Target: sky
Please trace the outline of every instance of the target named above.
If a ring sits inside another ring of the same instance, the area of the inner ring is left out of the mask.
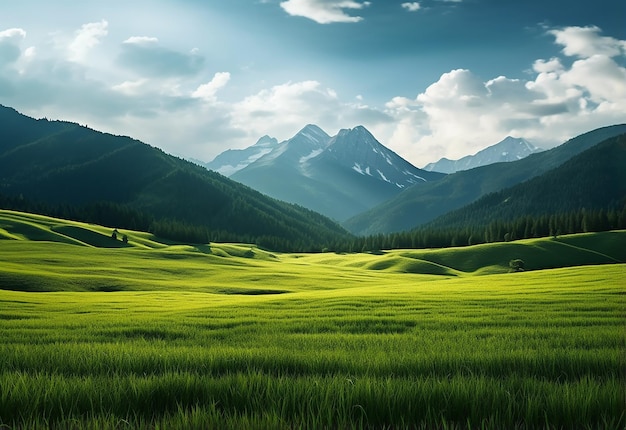
[[[73,121],[104,132],[131,136],[174,155],[208,162],[226,149],[246,148],[265,135],[285,141],[308,124],[317,124],[332,136],[345,127],[366,126],[379,141],[419,167],[445,156],[453,160],[474,153],[509,136],[525,138],[546,149],[594,128],[626,122],[626,3],[622,0],[427,0],[419,1],[369,0],[54,0],[0,1],[0,103],[33,117]]]

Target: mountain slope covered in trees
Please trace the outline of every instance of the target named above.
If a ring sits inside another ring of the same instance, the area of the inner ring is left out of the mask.
[[[8,107],[0,107],[0,191],[6,204],[10,201],[13,206],[19,206],[21,201],[39,204],[40,209],[60,211],[62,207],[81,218],[99,204],[103,212],[115,213],[119,223],[124,217],[119,214],[128,214],[128,223],[149,223],[174,231],[183,227],[200,232],[198,239],[247,241],[282,249],[297,250],[316,249],[348,233],[332,221],[312,211],[272,199],[221,175],[172,156],[134,139],[102,133],[73,123],[29,118]],[[104,224],[112,224],[101,219]],[[130,225],[126,227],[146,227]]]
[[[582,210],[589,212],[621,208],[626,201],[626,133],[606,140],[569,160],[561,166],[523,183],[488,195],[465,207],[442,216],[431,222],[425,227],[446,228],[461,228],[467,226],[483,226],[495,221],[510,221],[524,216],[533,217],[550,216]]]
[[[533,154],[521,160],[507,163],[498,163],[452,174],[436,182],[423,184],[419,187],[411,187],[386,202],[343,223],[344,227],[355,234],[364,235],[397,232],[410,229],[428,222],[453,210],[458,209],[475,201],[485,195],[510,187],[554,169],[573,157],[607,139],[626,132],[626,124],[597,129],[576,137],[557,147],[547,151]]]

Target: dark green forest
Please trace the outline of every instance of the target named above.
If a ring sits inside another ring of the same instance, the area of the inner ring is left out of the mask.
[[[96,224],[116,229],[125,229],[149,232],[159,237],[173,242],[196,244],[214,242],[227,242],[255,244],[262,248],[286,252],[318,252],[326,248],[329,243],[346,241],[349,236],[343,232],[330,236],[320,229],[319,233],[310,227],[311,235],[307,237],[296,231],[296,227],[277,220],[268,219],[266,224],[273,227],[265,231],[263,224],[257,225],[258,234],[238,233],[229,228],[212,229],[204,225],[186,222],[173,218],[157,218],[152,214],[140,211],[128,206],[112,202],[97,202],[81,205],[60,204],[56,205],[40,202],[33,202],[21,197],[8,196],[0,194],[0,209],[14,210],[50,216],[65,219]],[[322,242],[318,237],[327,235],[327,240]],[[312,211],[313,216],[318,215]]]
[[[414,249],[454,247],[541,237],[556,237],[560,235],[626,229],[626,200],[621,206],[608,209],[581,209],[549,215],[527,215],[507,220],[496,220],[464,227],[447,227],[425,226],[411,231],[362,237],[338,235],[322,243],[314,241],[297,241],[270,235],[238,235],[226,230],[211,230],[206,227],[168,219],[155,220],[152,216],[115,203],[102,202],[81,206],[62,205],[56,206],[29,202],[25,199],[0,195],[0,208],[35,213],[73,220],[93,223],[113,228],[130,229],[151,232],[157,236],[177,242],[190,243],[229,242],[253,243],[264,249],[287,252],[374,252],[386,249]]]

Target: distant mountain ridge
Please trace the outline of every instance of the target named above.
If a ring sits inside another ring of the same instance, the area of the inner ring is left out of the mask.
[[[450,160],[445,157],[434,163],[430,163],[424,167],[424,170],[440,172],[448,174],[496,163],[516,161],[543,150],[535,146],[526,139],[508,136],[498,143],[488,147],[480,151],[473,155],[469,155],[457,160]]]
[[[241,150],[223,152],[205,167],[221,172],[233,172],[229,177],[272,197],[309,208],[337,220],[341,221],[379,204],[409,187],[440,179],[446,175],[436,172],[429,172],[419,169],[383,145],[363,126],[340,130],[337,135],[332,137],[316,125],[309,124],[288,140],[278,143],[267,136],[251,147]]]
[[[451,174],[438,181],[427,183],[420,187],[411,187],[381,204],[342,223],[352,234],[365,235],[405,231],[427,223],[442,215],[471,203],[483,196],[521,183],[547,172],[561,165],[571,158],[607,139],[626,133],[626,123],[596,129],[573,138],[561,145],[547,151],[539,152],[517,161],[506,163],[497,163]]]
[[[212,161],[203,165],[208,169],[216,171],[227,177],[246,167],[263,156],[269,153],[278,146],[278,140],[267,136],[263,136],[253,146],[243,149],[230,149],[220,154]]]
[[[552,216],[581,210],[596,211],[611,209],[621,209],[626,203],[626,133],[607,139],[571,158],[561,165],[529,180],[516,185],[484,196],[469,205],[441,216],[426,225],[430,227],[443,228],[462,228],[468,225],[481,226],[496,221],[510,221],[524,217]],[[618,221],[606,219],[608,229],[614,228]],[[558,231],[558,226],[554,225],[554,232]]]

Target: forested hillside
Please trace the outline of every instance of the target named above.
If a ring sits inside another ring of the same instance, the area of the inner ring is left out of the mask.
[[[170,155],[134,139],[102,133],[73,123],[28,118],[9,108],[0,107],[0,192],[5,208],[31,210],[119,227],[159,230],[167,235],[202,242],[209,240],[225,240],[257,243],[264,246],[288,250],[302,250],[319,249],[338,237],[347,236],[346,232],[334,222],[312,211],[272,199],[216,173]]]
[[[545,173],[561,165],[571,158],[607,139],[626,132],[626,125],[622,124],[597,129],[573,138],[561,145],[550,150],[533,154],[521,160],[507,163],[498,163],[452,174],[438,181],[426,184],[422,186],[409,188],[388,201],[343,223],[346,228],[355,234],[362,235],[405,231],[427,223],[449,212],[463,207],[486,195],[518,184]]]
[[[585,209],[588,212],[603,210],[608,211],[620,208],[626,201],[626,133],[614,138],[609,139],[573,158],[558,168],[516,186],[490,194],[463,208],[445,215],[428,224],[427,227],[445,228],[460,228],[466,226],[484,225],[496,221],[510,221],[522,216],[539,217],[568,213]]]
[[[410,231],[387,234],[372,235],[352,241],[348,249],[373,250],[396,248],[434,248],[516,240],[579,233],[626,229],[626,137],[626,133],[606,140],[574,157],[562,165],[528,181],[486,196],[467,206],[442,216],[431,222]]]

